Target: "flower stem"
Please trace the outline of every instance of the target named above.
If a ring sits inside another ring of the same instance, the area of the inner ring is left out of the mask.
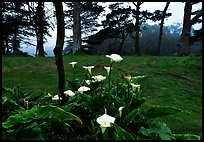
[[[111,74],[112,70],[111,72],[112,64],[112,62],[110,62],[110,70],[109,75],[108,88],[108,99],[107,110],[109,108],[110,94],[110,90],[111,86],[110,88],[111,83],[110,85],[111,81]]]

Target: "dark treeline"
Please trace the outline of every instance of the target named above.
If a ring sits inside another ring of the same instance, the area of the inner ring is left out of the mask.
[[[67,47],[64,52],[69,52],[73,54],[82,51],[90,54],[99,53],[107,54],[116,53],[123,55],[141,54],[160,55],[188,55],[200,50],[202,50],[202,27],[197,30],[192,29],[192,25],[202,22],[202,8],[192,12],[192,6],[199,2],[185,2],[184,10],[183,23],[182,25],[172,25],[165,28],[165,19],[171,16],[168,10],[169,5],[171,5],[171,2],[167,2],[163,10],[156,10],[152,12],[141,10],[144,2],[132,2],[132,7],[125,5],[127,2],[117,2],[109,5],[110,13],[105,13],[105,7],[98,4],[98,2],[63,2],[64,28],[73,31],[73,36],[68,37],[65,35],[65,43]],[[53,3],[43,2],[2,2],[2,55],[6,54],[25,55],[27,54],[20,50],[23,44],[32,45],[29,49],[35,47],[36,51],[35,56],[46,56],[46,53],[44,49],[44,45],[47,41],[46,37],[50,36],[50,31],[56,27],[56,22],[52,20],[56,18],[56,12]],[[146,23],[147,19],[155,22],[159,22],[160,24],[151,26]],[[105,20],[98,23],[99,16],[105,16]],[[97,31],[96,27],[101,27],[101,30],[94,34],[90,35],[93,31]],[[182,21],[178,21],[180,24]]]

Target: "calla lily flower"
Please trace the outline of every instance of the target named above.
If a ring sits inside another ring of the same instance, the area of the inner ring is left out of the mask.
[[[104,66],[105,70],[106,68],[107,74],[108,75],[109,75],[111,67],[108,67]]]
[[[118,110],[121,111],[123,111],[121,110],[125,107],[122,106],[121,107],[120,106]]]
[[[131,83],[133,91],[137,91],[136,90],[137,87],[139,93],[140,89],[140,85]]]
[[[91,90],[89,89],[91,88],[84,86],[82,86],[77,90],[82,93],[85,91]]]
[[[92,74],[91,71],[92,68],[94,68],[94,66],[83,66],[84,69],[88,70],[89,73]]]
[[[51,99],[54,100],[62,100],[62,98],[57,95],[56,95]]]
[[[99,123],[101,127],[106,127],[104,128],[109,127],[110,127],[110,123],[114,123],[116,118],[108,115],[106,114],[101,115],[103,116],[98,117],[96,121]]]
[[[74,96],[76,94],[70,90],[66,90],[68,91],[64,91],[64,95],[65,94],[69,96]]]
[[[112,55],[107,55],[105,56],[111,59],[111,63],[113,60],[115,62],[119,62],[123,60],[123,59],[120,55],[116,54],[110,54]]]
[[[120,107],[119,107],[118,111],[119,109],[119,115],[121,118],[122,114],[122,109],[125,107],[122,106]]]
[[[77,65],[77,62],[70,62],[69,64],[73,65],[72,66],[73,69],[76,63]]]
[[[106,77],[101,75],[96,75],[98,76],[92,76],[92,77],[95,81],[100,82],[106,79]]]

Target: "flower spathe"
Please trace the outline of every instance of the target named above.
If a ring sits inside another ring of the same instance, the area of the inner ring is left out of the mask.
[[[114,123],[116,118],[108,115],[107,114],[103,114],[103,115],[97,118],[96,120],[100,125],[102,127],[106,127],[104,128],[109,127],[110,127],[110,123]]]
[[[82,86],[77,90],[82,93],[85,91],[91,90],[89,89],[91,88],[84,86]]]
[[[107,55],[105,56],[111,59],[111,63],[113,60],[115,62],[119,62],[123,60],[123,59],[120,55],[116,54],[110,54],[112,55]]]
[[[77,65],[77,62],[70,62],[69,64],[73,65],[72,66],[73,69],[76,63]]]
[[[106,69],[107,73],[108,76],[110,72],[110,67],[108,67],[104,66],[104,69]]]
[[[62,98],[57,95],[56,95],[51,99],[54,100],[62,100]]]
[[[91,71],[92,68],[94,68],[94,66],[83,66],[84,69],[88,70],[89,73],[92,74]]]
[[[66,90],[68,91],[64,91],[64,95],[65,94],[69,96],[74,96],[76,94],[70,90]]]
[[[100,82],[106,79],[106,77],[101,75],[96,75],[98,76],[92,76],[92,77],[96,82]]]
[[[133,91],[136,91],[136,87],[138,89],[138,93],[140,89],[140,85],[131,83]]]
[[[121,111],[123,111],[121,110],[125,107],[122,106],[121,107],[120,106],[118,110]]]

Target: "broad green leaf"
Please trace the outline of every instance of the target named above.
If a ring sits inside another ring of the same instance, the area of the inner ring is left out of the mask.
[[[183,112],[181,111],[183,110],[169,106],[152,106],[148,109],[143,111],[144,114],[149,118],[154,118],[168,115],[173,114],[175,114],[179,112]]]
[[[128,115],[124,117],[123,124],[123,126],[128,126],[128,124],[130,124],[134,119],[137,114],[138,114],[139,110],[137,109],[134,110],[128,114]]]
[[[176,140],[200,140],[200,136],[193,134],[173,134],[173,136],[174,136]]]
[[[3,122],[2,124],[4,128],[9,128],[15,125],[15,124],[24,123],[28,123],[32,121],[32,119],[36,118],[35,117],[35,113],[30,110],[27,110],[23,112],[22,113],[10,116],[6,121],[7,122]]]
[[[15,93],[14,89],[6,88],[7,87],[2,87],[2,92],[9,92],[14,94]]]
[[[155,122],[157,121],[153,122],[150,122],[150,125],[149,123],[151,131],[154,132],[159,133],[160,138],[163,140],[170,140],[175,139],[173,136],[173,135],[169,127],[168,128],[166,124],[161,122]]]
[[[115,123],[111,123],[111,126],[114,127],[114,128],[116,131],[118,135],[120,141],[121,140],[135,140],[135,138],[129,133],[116,124]]]
[[[112,100],[112,104],[113,103],[117,106],[124,106],[125,105],[124,101],[120,98],[114,95],[111,95],[112,99],[111,102]]]
[[[74,103],[64,104],[66,105],[62,106],[62,109],[66,111],[70,111],[72,108],[72,107],[77,106],[77,103],[75,101]]]
[[[54,117],[59,119],[62,120],[66,121],[67,120],[75,120],[80,123],[82,124],[82,121],[77,116],[73,114],[63,110],[63,109],[56,106],[51,105],[48,105],[44,106],[39,106],[33,107],[32,111],[35,112],[36,116],[36,117],[43,118],[50,118]]]
[[[149,127],[151,128],[147,128],[141,127],[139,131],[137,132],[142,134],[147,137],[149,138],[147,139],[156,140],[173,140],[175,139],[171,131],[166,125],[165,123],[157,122],[150,122]]]
[[[129,107],[131,108],[129,109],[135,109],[139,108],[142,104],[146,102],[147,99],[142,97],[140,98],[139,96],[139,98],[134,96],[131,103]]]
[[[65,111],[61,108],[55,106],[49,105],[46,106],[36,106],[31,109],[32,110],[27,110],[22,113],[11,116],[4,122],[2,124],[4,128],[9,128],[15,125],[15,124],[24,123],[28,123],[34,120],[34,121],[37,120],[56,119],[56,118],[60,120],[61,121],[65,121],[74,120],[82,124],[82,120],[73,114]]]
[[[19,113],[23,112],[24,110],[25,112],[25,109],[19,105],[14,101],[7,98],[4,98],[2,103],[2,107],[5,107],[7,109],[11,109]]]

